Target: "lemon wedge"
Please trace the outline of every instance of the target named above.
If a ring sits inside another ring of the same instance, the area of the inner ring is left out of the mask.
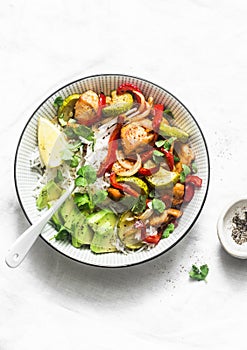
[[[46,167],[53,168],[58,166],[62,163],[61,152],[66,146],[66,141],[64,135],[57,126],[52,123],[48,118],[40,117],[38,121],[38,146],[40,154],[41,159],[43,163]]]

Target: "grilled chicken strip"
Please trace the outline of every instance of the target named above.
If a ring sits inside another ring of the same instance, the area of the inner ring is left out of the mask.
[[[122,143],[124,150],[125,154],[130,154],[133,152],[137,152],[141,150],[144,146],[152,141],[154,137],[154,134],[138,124],[139,123],[131,123],[124,126],[122,127],[121,131],[121,135]]]

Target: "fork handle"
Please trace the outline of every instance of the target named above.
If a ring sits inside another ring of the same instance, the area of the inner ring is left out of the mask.
[[[54,210],[50,210],[53,208],[51,208],[44,216],[34,224],[29,227],[26,231],[24,231],[22,235],[20,235],[8,251],[5,258],[6,264],[10,267],[17,267],[23,260],[34,243],[40,234],[47,222],[52,216],[54,214]]]
[[[68,189],[58,200],[37,222],[32,225],[20,236],[18,238],[10,248],[7,253],[5,258],[6,264],[10,267],[17,267],[23,260],[34,243],[40,234],[44,227],[54,214],[74,190],[74,185],[72,184]]]

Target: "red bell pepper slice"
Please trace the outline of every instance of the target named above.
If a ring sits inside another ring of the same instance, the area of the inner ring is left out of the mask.
[[[185,183],[189,183],[193,184],[196,187],[201,187],[202,185],[202,179],[200,177],[193,175],[187,175],[185,182]]]
[[[135,91],[141,93],[142,93],[140,89],[138,87],[131,83],[124,83],[120,85],[117,90],[117,95],[120,95],[126,92],[131,92],[133,93],[135,97],[137,102],[140,103],[141,101],[140,97],[136,94],[135,95]]]
[[[149,169],[141,167],[138,172],[141,175],[145,176],[149,176],[157,172],[158,172],[159,168],[159,166],[155,166],[157,167],[149,168]]]
[[[161,104],[155,104],[153,108],[154,115],[152,123],[153,127],[153,130],[158,133],[160,126],[163,116],[164,106]]]
[[[152,157],[153,153],[153,149],[150,150],[145,152],[141,154],[140,155],[142,162],[143,163],[144,163],[149,159]]]
[[[184,202],[187,203],[189,203],[192,199],[194,195],[195,191],[194,185],[191,183],[187,183],[186,182],[185,187]]]
[[[82,125],[91,126],[95,123],[99,121],[101,118],[101,116],[102,108],[105,107],[106,103],[106,97],[104,93],[102,91],[99,96],[98,109],[96,114],[95,117],[87,121],[83,121]]]
[[[133,189],[129,186],[125,184],[121,183],[118,183],[116,180],[116,175],[113,171],[110,176],[110,182],[113,187],[131,195],[132,196],[137,198],[139,197],[139,193]]]
[[[105,173],[106,172],[110,170],[113,164],[114,163],[115,163],[117,159],[116,156],[116,152],[118,148],[118,139],[120,138],[120,134],[121,130],[123,124],[121,120],[118,120],[118,122],[110,137],[108,145],[109,145],[108,149],[108,153],[105,159],[101,164],[97,174],[98,178],[99,177],[103,176]]]
[[[166,160],[170,170],[172,171],[174,168],[174,158],[173,154],[165,149],[166,148],[161,147],[160,150],[165,156],[166,158]]]
[[[158,244],[159,240],[160,242],[161,237],[161,233],[158,232],[156,235],[151,235],[144,238],[144,241],[147,243],[156,244],[154,245]]]

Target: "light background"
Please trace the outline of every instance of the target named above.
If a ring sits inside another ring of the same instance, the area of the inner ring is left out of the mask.
[[[233,258],[222,250],[216,234],[216,222],[221,211],[232,198],[246,196],[246,152],[247,20],[247,5],[245,1],[195,0],[180,1],[176,0],[75,1],[5,1],[0,5],[0,86],[1,108],[0,145],[1,166],[0,171],[1,252],[0,267],[0,350],[59,349],[134,349],[141,347],[156,349],[208,349],[212,347],[219,349],[246,349],[247,275],[247,263]],[[8,247],[29,226],[16,199],[13,174],[15,149],[22,130],[32,112],[47,95],[65,82],[97,73],[122,73],[142,77],[162,86],[179,98],[188,108],[200,124],[208,144],[211,163],[211,181],[207,201],[197,222],[188,235],[172,250],[157,259],[138,266],[122,269],[100,269],[79,264],[60,255],[39,238],[27,258],[18,269],[12,270],[5,265],[4,258]],[[209,265],[208,283],[191,281],[187,274],[193,263]]]

